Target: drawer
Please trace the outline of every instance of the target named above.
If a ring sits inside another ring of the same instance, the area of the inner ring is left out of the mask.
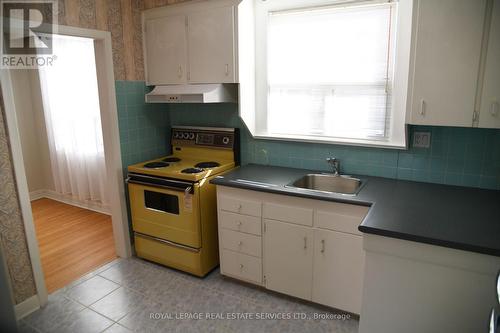
[[[262,257],[262,244],[261,237],[230,230],[226,229],[221,229],[220,231],[221,239],[219,240],[221,244],[223,249],[225,249],[250,255],[257,257]]]
[[[250,282],[256,283],[260,285],[262,284],[262,259],[243,254],[228,250],[222,250],[221,267],[221,271],[223,275],[226,275],[240,279]]]
[[[218,200],[219,208],[225,211],[233,212],[247,215],[260,217],[262,211],[261,206],[261,202],[225,196],[220,196]]]
[[[313,224],[313,210],[309,208],[298,207],[294,206],[284,205],[273,203],[265,203],[263,209],[263,217],[269,219],[287,222],[303,225],[312,226]]]
[[[224,211],[220,210],[219,213],[219,226],[222,228],[238,231],[255,235],[261,235],[262,233],[261,218],[252,216],[243,215]]]
[[[173,246],[163,242],[155,240],[149,237],[138,234],[134,234],[134,245],[137,256],[148,260],[185,271],[201,277],[205,275],[207,271],[202,270],[202,264],[201,252],[192,251],[186,250],[177,246]]]
[[[318,210],[315,212],[314,223],[315,227],[348,233],[359,235],[363,235],[358,229],[358,227],[361,223],[368,212],[369,208],[368,207],[353,205],[343,204],[338,211],[324,211]]]

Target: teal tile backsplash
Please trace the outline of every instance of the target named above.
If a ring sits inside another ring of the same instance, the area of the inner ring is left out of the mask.
[[[241,128],[241,146],[242,164],[252,163],[330,171],[324,158],[334,156],[340,159],[343,173],[366,175],[409,180],[494,189],[500,189],[500,130],[446,127],[410,126],[410,137],[416,131],[431,131],[431,147],[427,149],[411,148],[406,151],[374,148],[253,139],[238,116],[237,104],[151,104],[147,105],[143,102],[146,89],[143,82],[117,81],[117,93],[122,149],[122,157],[124,166],[147,159],[165,155],[168,150],[167,142],[171,125],[217,126],[236,127]]]
[[[155,104],[148,104],[144,103],[144,95],[147,90],[143,81],[115,81],[121,149],[123,167],[139,162],[165,155],[169,150],[169,137],[170,129],[168,113],[165,109],[163,105]]]

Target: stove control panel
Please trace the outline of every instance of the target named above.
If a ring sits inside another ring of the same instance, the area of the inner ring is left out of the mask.
[[[171,141],[173,146],[199,146],[223,149],[235,149],[238,133],[237,129],[231,128],[222,128],[200,127],[172,127]]]

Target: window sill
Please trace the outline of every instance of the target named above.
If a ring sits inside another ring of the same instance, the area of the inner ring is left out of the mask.
[[[289,134],[285,135],[281,135],[266,133],[262,133],[253,135],[254,139],[263,140],[270,140],[285,141],[300,142],[313,143],[330,144],[341,145],[356,146],[377,148],[396,149],[404,150],[408,149],[406,141],[389,141],[367,140],[346,138],[324,137],[319,136],[315,137],[314,136],[292,135]]]

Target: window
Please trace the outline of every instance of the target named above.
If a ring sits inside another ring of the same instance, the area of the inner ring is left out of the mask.
[[[404,126],[408,64],[405,71],[397,74],[396,59],[404,60],[404,42],[399,51],[398,30],[406,31],[397,25],[400,2],[356,1],[345,2],[319,1],[274,0],[270,1],[259,1],[256,10],[256,59],[257,63],[255,133],[257,137],[264,137],[394,147],[406,146]],[[404,68],[405,61],[400,61],[399,67]]]

